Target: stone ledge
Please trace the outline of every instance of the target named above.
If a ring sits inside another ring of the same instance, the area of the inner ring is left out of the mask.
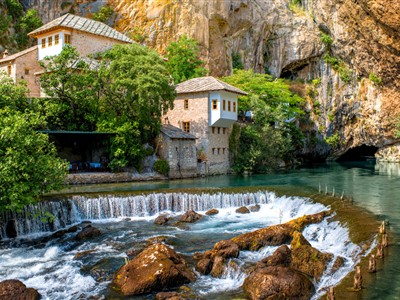
[[[143,173],[139,173],[123,172],[119,173],[103,172],[98,173],[84,173],[68,174],[67,178],[65,183],[69,185],[82,184],[89,184],[112,183],[127,182],[140,181],[161,180],[168,179],[162,175],[155,172]]]

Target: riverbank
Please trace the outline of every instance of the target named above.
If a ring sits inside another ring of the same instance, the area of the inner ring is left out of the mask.
[[[76,185],[97,184],[112,183],[135,182],[151,181],[160,180],[167,180],[168,178],[156,172],[139,173],[137,172],[121,172],[117,173],[105,172],[84,172],[82,173],[72,173],[67,176],[65,183],[68,185]]]

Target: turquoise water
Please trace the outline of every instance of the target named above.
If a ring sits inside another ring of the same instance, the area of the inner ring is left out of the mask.
[[[365,299],[400,299],[400,165],[387,163],[376,164],[372,161],[366,162],[331,163],[319,165],[309,168],[303,168],[295,170],[276,172],[267,175],[239,176],[223,176],[189,180],[169,181],[146,183],[131,183],[112,185],[106,185],[75,187],[68,191],[73,192],[92,191],[90,192],[111,191],[158,190],[184,188],[236,187],[245,186],[280,186],[297,187],[301,189],[313,189],[317,191],[320,183],[323,190],[327,184],[330,193],[334,187],[337,195],[344,192],[347,197],[353,197],[355,203],[367,209],[376,215],[381,220],[389,221],[389,228],[392,233],[389,250],[389,255],[385,256],[384,270],[377,273],[375,284],[366,288],[360,296]]]

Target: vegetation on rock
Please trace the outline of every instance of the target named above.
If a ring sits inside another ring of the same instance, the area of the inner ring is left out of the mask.
[[[182,35],[177,42],[173,42],[166,48],[167,54],[166,53],[167,62],[166,66],[168,71],[173,78],[175,84],[197,77],[205,76],[208,71],[203,67],[204,63],[199,57],[200,54],[197,42],[193,39],[185,35]]]
[[[251,112],[253,117],[252,122],[244,125],[235,124],[230,138],[230,150],[235,170],[239,172],[249,171],[254,172],[264,172],[270,169],[277,168],[282,161],[290,160],[293,152],[297,149],[302,146],[302,134],[292,122],[297,117],[303,114],[301,107],[304,101],[301,97],[291,91],[288,83],[281,79],[273,79],[269,74],[255,74],[253,71],[235,70],[232,76],[221,78],[226,82],[248,92],[248,96],[240,96],[239,101],[238,110],[243,119],[246,112]]]

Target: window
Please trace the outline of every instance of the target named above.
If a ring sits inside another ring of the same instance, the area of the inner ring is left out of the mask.
[[[46,40],[44,37],[41,41],[41,47],[44,48],[46,47]]]
[[[218,106],[217,107],[218,100],[217,99],[213,99],[212,102],[212,108],[213,110],[217,110]]]
[[[218,148],[218,156],[220,153],[220,148]]]
[[[225,148],[221,149],[223,150],[223,154],[225,155]]]
[[[223,134],[226,134],[226,128],[223,128]]]
[[[214,156],[215,152],[215,148],[212,148],[212,153]]]
[[[212,127],[212,134],[215,134],[215,127]]]
[[[218,134],[220,134],[220,127],[218,127]]]
[[[223,110],[226,110],[226,100],[223,100]]]
[[[71,42],[71,35],[67,34],[65,34],[65,44],[70,44]]]
[[[184,99],[184,109],[187,110],[188,110],[189,106],[189,100],[188,99]]]
[[[183,129],[184,131],[189,133],[190,131],[190,122],[183,122]]]
[[[25,75],[29,75],[29,69],[25,69],[25,71],[24,69]]]
[[[236,112],[236,102],[233,102],[233,112]]]
[[[52,46],[53,39],[51,35],[49,38],[48,36],[48,46]]]
[[[228,101],[228,111],[231,111],[231,101]]]
[[[12,67],[13,66],[9,65],[7,67],[7,74],[10,75],[11,75]]]
[[[56,34],[54,38],[54,44],[57,45],[59,44],[59,34]]]

